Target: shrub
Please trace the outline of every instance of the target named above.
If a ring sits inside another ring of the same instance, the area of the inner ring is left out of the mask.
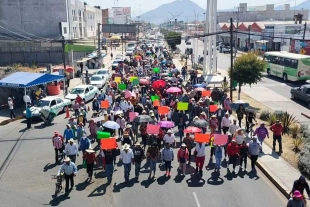
[[[300,152],[301,148],[301,147],[304,143],[305,142],[304,138],[295,138],[297,139],[293,139],[293,147],[294,145],[293,151],[297,153]]]
[[[296,117],[292,114],[288,114],[290,113],[286,112],[282,115],[282,119],[279,120],[282,122],[283,128],[283,134],[288,134],[289,132],[290,127],[294,124],[296,123],[296,119],[295,119]]]
[[[308,139],[310,139],[310,130],[307,130],[302,133],[302,134],[304,138]],[[307,141],[308,141],[308,140],[307,139]],[[310,141],[310,140],[309,140],[309,141]]]
[[[260,114],[259,119],[264,121],[268,121],[269,118],[271,114],[271,112],[267,110],[263,110]]]
[[[299,156],[298,167],[302,174],[306,175],[309,179],[310,177],[310,143],[306,143],[301,151],[300,150]]]
[[[286,112],[281,110],[277,110],[272,113],[276,116],[276,119],[281,120],[282,120],[283,116]]]
[[[297,125],[295,124],[291,127],[290,127],[289,131],[293,138],[297,138],[297,137],[300,132],[300,127]]]
[[[300,133],[302,133],[302,134],[306,131],[308,130],[308,125],[304,124],[301,124],[300,127]]]
[[[267,120],[270,125],[274,124],[277,120],[277,116],[275,114],[271,114],[268,119],[269,120]]]

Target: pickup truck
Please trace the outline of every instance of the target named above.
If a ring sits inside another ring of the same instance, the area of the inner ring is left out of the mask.
[[[310,109],[310,84],[305,84],[307,85],[301,85],[303,86],[291,88],[291,99],[300,101],[306,103]]]

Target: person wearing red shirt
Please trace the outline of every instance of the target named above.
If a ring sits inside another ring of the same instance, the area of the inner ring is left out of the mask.
[[[86,150],[86,151],[83,156],[83,160],[85,160],[86,161],[87,169],[86,168],[88,175],[89,181],[93,180],[92,179],[93,171],[93,169],[96,161],[97,164],[97,160],[96,157],[95,152],[94,150],[90,148],[91,149]]]
[[[277,119],[276,123],[271,126],[270,129],[273,133],[273,151],[275,151],[276,141],[278,141],[279,147],[279,152],[282,153],[282,137],[283,127],[280,121],[278,120]]]
[[[229,157],[229,161],[227,165],[227,168],[229,168],[229,163],[232,163],[233,165],[233,172],[236,173],[237,173],[236,169],[235,169],[238,157],[239,157],[239,148],[237,144],[236,145],[236,141],[234,138],[229,145],[228,143],[227,149],[227,153]]]
[[[75,99],[80,106],[81,104],[83,101],[83,100],[78,94],[76,98],[77,99]]]

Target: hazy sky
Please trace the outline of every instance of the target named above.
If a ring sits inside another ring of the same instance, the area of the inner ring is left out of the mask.
[[[132,8],[133,16],[137,16],[143,13],[156,8],[163,4],[171,2],[176,0],[131,0],[133,1],[127,0],[82,0],[88,3],[90,5],[99,5],[103,8],[109,8],[114,6],[125,7],[130,7]],[[259,1],[255,0],[218,0],[218,9],[228,9],[233,8],[239,5],[239,3],[248,3],[248,6],[258,6],[268,4],[275,4],[276,6],[286,4],[291,4],[291,6],[294,6],[296,1],[296,4],[298,4],[306,0],[260,0]],[[201,7],[205,9],[207,0],[191,0],[196,3]]]

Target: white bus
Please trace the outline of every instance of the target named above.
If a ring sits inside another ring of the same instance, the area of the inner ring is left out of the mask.
[[[283,52],[266,52],[264,56],[264,60],[267,62],[266,67],[267,74],[270,76],[274,76],[282,78],[285,81],[305,81],[310,79],[310,56],[292,53],[285,52],[281,51]]]

